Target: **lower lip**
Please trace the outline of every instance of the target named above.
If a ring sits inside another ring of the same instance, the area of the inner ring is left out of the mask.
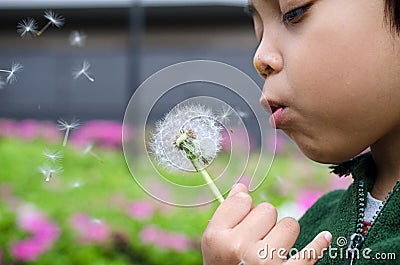
[[[277,109],[270,117],[269,120],[269,124],[274,128],[279,128],[283,123],[284,113],[286,108],[285,107]]]

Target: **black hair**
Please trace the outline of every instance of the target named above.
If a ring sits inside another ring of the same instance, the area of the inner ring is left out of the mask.
[[[385,16],[389,24],[391,30],[400,35],[400,1],[398,0],[385,0]]]

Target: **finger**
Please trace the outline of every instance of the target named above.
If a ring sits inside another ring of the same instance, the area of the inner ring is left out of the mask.
[[[326,251],[331,243],[332,239],[331,233],[327,231],[323,231],[315,237],[313,241],[308,244],[305,248],[291,258],[289,264],[304,265],[316,264],[323,256]]]
[[[298,222],[294,218],[288,217],[284,217],[286,218],[281,219],[278,223],[269,233],[263,240],[269,246],[278,249],[285,249],[287,254],[294,244],[300,232],[300,226]]]
[[[243,237],[245,242],[255,242],[260,240],[266,236],[269,232],[275,225],[277,220],[277,213],[276,208],[272,205],[268,203],[261,203],[251,210],[251,212],[244,218],[242,222],[235,227],[233,231],[239,235]]]
[[[241,183],[238,183],[234,185],[229,193],[227,197],[230,197],[239,192],[243,192],[248,193],[248,190],[246,186],[245,185]]]
[[[243,192],[239,192],[234,195],[226,199],[217,209],[209,223],[208,229],[219,229],[217,230],[226,229],[230,229],[234,227],[243,220],[250,211],[252,209],[253,205],[252,199],[248,193]]]

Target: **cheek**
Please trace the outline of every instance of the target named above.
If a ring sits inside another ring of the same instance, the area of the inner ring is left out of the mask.
[[[356,18],[360,23],[349,26],[349,22],[337,20],[335,24],[317,23],[299,38],[292,40],[287,48],[286,72],[290,88],[290,93],[294,108],[300,115],[302,123],[296,131],[287,132],[296,142],[305,154],[312,159],[321,162],[340,162],[356,155],[381,137],[395,122],[399,123],[399,109],[396,105],[393,96],[399,100],[399,89],[394,83],[394,75],[388,73],[388,68],[393,61],[393,48],[389,44],[387,31],[381,27],[377,20],[367,21],[362,18]]]

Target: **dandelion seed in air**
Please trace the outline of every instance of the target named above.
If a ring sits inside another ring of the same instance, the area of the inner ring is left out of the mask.
[[[55,26],[55,27],[59,28],[64,25],[64,17],[57,14],[51,10],[47,10],[44,12],[44,16],[48,21],[48,22],[41,30],[37,32],[37,36],[41,36],[47,28],[51,25]]]
[[[96,80],[90,76],[88,71],[90,67],[90,63],[88,61],[84,60],[81,67],[80,68],[73,71],[73,75],[74,79],[76,79],[80,77],[82,75],[84,75],[90,82],[94,82]]]
[[[17,24],[17,31],[20,35],[23,38],[32,37],[36,37],[38,32],[37,29],[37,24],[35,20],[31,18],[26,18],[28,19],[24,19]]]
[[[211,189],[216,198],[222,203],[224,199],[208,173],[206,168],[215,158],[221,147],[222,136],[221,135],[222,127],[215,116],[210,109],[202,105],[185,105],[183,106],[178,106],[173,109],[160,121],[156,123],[156,130],[149,144],[150,150],[156,160],[164,167],[188,171],[193,171],[193,169],[201,174],[204,179]]]
[[[85,41],[86,37],[87,36],[83,33],[78,31],[72,31],[69,38],[71,46],[76,46],[80,47],[84,46]]]
[[[23,69],[23,66],[21,64],[17,63],[13,63],[11,69],[11,70],[4,69],[0,69],[0,72],[8,73],[8,74],[6,78],[6,82],[10,84],[11,84],[17,80],[15,74]]]
[[[48,182],[50,181],[50,179],[62,173],[63,169],[60,167],[52,167],[46,163],[38,168],[39,172],[43,175],[45,181]]]
[[[61,119],[57,121],[57,124],[60,130],[65,132],[63,143],[63,147],[65,147],[67,143],[69,135],[71,130],[76,128],[79,127],[80,124],[78,120],[72,120],[71,123],[68,123],[62,119]]]
[[[57,162],[61,160],[63,157],[63,155],[61,151],[51,151],[47,149],[45,149],[42,154],[47,158],[53,162]]]
[[[82,153],[83,156],[85,156],[89,154],[99,161],[99,162],[103,162],[101,158],[95,153],[94,153],[92,149],[93,149],[93,144],[90,144],[86,146],[86,147]]]

